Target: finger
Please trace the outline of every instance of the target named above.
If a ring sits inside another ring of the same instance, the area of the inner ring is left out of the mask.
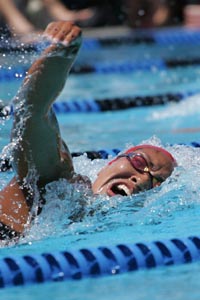
[[[71,32],[74,25],[72,24],[74,23],[69,22],[65,23],[67,22],[63,22],[63,23],[60,27],[56,34],[54,36],[54,40],[56,41],[60,41],[60,42],[64,41],[67,35]]]
[[[55,38],[61,30],[64,26],[67,33],[70,32],[72,25],[72,23],[70,22],[59,21],[57,22],[52,22],[49,24],[44,32],[44,36],[51,37],[51,38]]]
[[[81,36],[81,29],[77,26],[73,26],[72,30],[69,32],[69,35],[68,33],[63,41],[65,44],[69,44],[73,41],[78,37]]]
[[[52,23],[49,23],[44,32],[43,35],[47,36],[50,35],[50,32],[51,34],[56,25],[55,22],[50,22]]]

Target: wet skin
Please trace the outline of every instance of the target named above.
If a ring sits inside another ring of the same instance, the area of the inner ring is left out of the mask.
[[[124,196],[138,193],[142,191],[152,189],[152,176],[147,172],[140,172],[133,167],[130,162],[126,157],[121,157],[109,165],[105,166],[99,173],[97,177],[92,186],[93,194],[106,194],[111,197],[119,194]],[[174,163],[171,158],[166,155],[161,151],[140,146],[142,147],[133,152],[142,154],[146,160],[151,173],[159,182],[155,185],[153,187],[160,185],[166,178],[170,176],[174,168]]]

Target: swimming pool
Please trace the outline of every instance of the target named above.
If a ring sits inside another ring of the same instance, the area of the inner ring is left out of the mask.
[[[198,92],[200,68],[198,64],[170,68],[163,65],[163,60],[186,58],[198,59],[199,43],[193,43],[188,46],[184,42],[172,43],[160,43],[125,45],[107,46],[91,49],[86,46],[82,48],[77,64],[105,65],[128,61],[135,62],[135,69],[122,71],[115,67],[106,71],[87,72],[79,74],[71,74],[65,89],[56,102],[60,103],[67,100],[100,99],[124,98],[128,96],[146,96],[182,93],[186,95],[185,99],[177,103],[144,107],[140,106],[132,109],[100,112],[57,113],[63,136],[72,151],[81,151],[119,148],[124,149],[131,145],[147,141],[156,145],[163,145],[172,152],[180,165],[172,176],[160,187],[142,194],[109,200],[102,196],[95,198],[69,190],[63,182],[49,186],[50,194],[48,204],[24,239],[17,245],[1,248],[0,257],[20,255],[94,247],[115,245],[123,242],[132,243],[164,239],[177,238],[198,235],[199,197],[199,148],[192,146],[193,141],[199,142],[199,114],[200,104]],[[16,296],[24,299],[43,299],[47,296],[51,299],[147,299],[151,298],[156,299],[195,299],[199,297],[198,276],[199,263],[124,274],[117,276],[94,279],[85,279],[81,281],[69,281],[13,288],[0,290],[3,298],[16,300]],[[89,175],[93,180],[99,168],[108,162],[102,159],[91,161],[84,155],[73,159],[77,171]],[[16,75],[14,79],[3,77],[0,83],[2,93],[0,97],[7,103],[15,93],[22,77]],[[7,120],[2,120],[0,145],[2,149],[9,141],[9,133],[12,122],[11,118]],[[0,174],[1,187],[12,177],[12,171]],[[23,67],[16,63],[25,54],[19,54],[15,59],[14,67],[18,70]],[[69,204],[69,197],[62,196],[70,191],[76,205]],[[70,215],[76,215],[76,222],[71,222]],[[3,72],[13,66],[9,61]],[[26,54],[27,64],[33,58]],[[78,219],[85,206],[83,219]],[[190,92],[197,95],[187,96]],[[145,60],[147,64],[139,64]],[[17,70],[14,74],[21,74]]]

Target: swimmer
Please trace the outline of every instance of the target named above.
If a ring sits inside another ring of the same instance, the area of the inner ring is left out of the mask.
[[[63,21],[57,21],[49,24],[43,34],[44,38],[48,39],[49,44],[40,56],[31,66],[14,100],[14,118],[11,139],[13,160],[12,165],[16,175],[11,181],[0,193],[0,239],[10,239],[19,237],[29,225],[33,217],[31,210],[33,203],[39,203],[38,214],[45,203],[44,197],[46,184],[64,178],[70,183],[78,182],[90,187],[94,194],[104,194],[110,197],[117,195],[126,196],[148,190],[160,185],[164,180],[170,176],[176,164],[175,160],[170,153],[159,147],[148,145],[142,145],[131,148],[119,155],[103,168],[97,176],[96,180],[92,184],[86,177],[75,174],[71,155],[67,146],[61,138],[59,127],[51,105],[61,91],[65,83],[72,65],[81,45],[81,29],[71,22]]]

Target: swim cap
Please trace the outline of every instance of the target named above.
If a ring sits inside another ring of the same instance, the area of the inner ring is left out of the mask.
[[[169,157],[174,165],[175,166],[177,166],[177,163],[175,159],[172,155],[171,153],[164,149],[160,147],[151,145],[141,144],[142,145],[135,146],[130,148],[123,153],[127,153],[126,154],[133,152],[142,148],[147,148],[156,150],[161,152],[168,157]],[[113,160],[109,162],[109,165],[113,163],[116,159],[117,158],[113,159]]]
[[[140,149],[144,147],[147,148],[157,150],[161,152],[170,158],[175,165],[177,165],[177,163],[175,159],[172,155],[171,153],[164,149],[160,147],[151,145],[142,144],[142,145],[135,146],[130,148],[123,153],[128,153],[133,152]]]

